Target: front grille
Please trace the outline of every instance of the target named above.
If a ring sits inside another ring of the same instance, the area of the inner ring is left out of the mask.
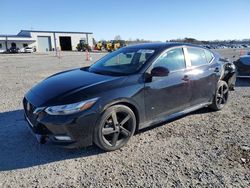
[[[24,108],[25,112],[25,113],[27,117],[34,126],[37,124],[37,120],[36,122],[37,115],[33,114],[34,110],[35,112],[36,107],[32,104],[29,102],[28,101],[26,98],[24,98],[23,103]]]
[[[33,112],[35,111],[36,107],[32,104],[25,98],[24,97],[23,103],[25,114],[28,119],[32,125],[32,127],[31,127],[34,133],[43,135],[48,134],[51,132],[42,124],[37,121],[38,115],[34,114]]]

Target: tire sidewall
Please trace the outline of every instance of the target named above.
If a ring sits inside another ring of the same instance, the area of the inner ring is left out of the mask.
[[[228,102],[229,96],[228,94],[227,99],[225,103],[226,104],[220,105],[218,105],[217,102],[217,97],[219,90],[220,87],[224,85],[226,85],[228,90],[229,90],[229,88],[228,84],[224,81],[220,80],[217,85],[216,91],[215,94],[213,101],[213,105],[212,103],[211,108],[215,110],[219,110],[223,109]]]

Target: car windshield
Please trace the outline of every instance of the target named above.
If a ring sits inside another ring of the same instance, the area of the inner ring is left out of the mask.
[[[138,71],[145,63],[155,52],[156,51],[152,49],[148,49],[128,48],[122,48],[105,56],[101,59],[99,60],[89,68],[89,72],[97,73],[97,74],[118,75],[125,75],[132,74]]]

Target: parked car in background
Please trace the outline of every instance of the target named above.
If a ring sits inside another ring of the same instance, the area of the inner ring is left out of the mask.
[[[15,47],[10,47],[7,52],[10,53],[18,53],[19,52],[19,48]]]
[[[216,110],[221,110],[227,103],[229,95],[229,90],[233,90],[235,83],[235,66],[230,62],[224,59],[219,55],[205,48],[194,45],[177,43],[152,43],[125,47],[111,53],[102,58],[90,67],[85,67],[66,71],[53,75],[41,82],[30,90],[25,96],[23,100],[23,105],[26,119],[30,128],[37,136],[39,142],[44,143],[49,141],[70,148],[88,146],[94,143],[102,149],[108,151],[119,149],[127,143],[136,131],[170,119],[178,117],[198,109],[206,107]]]
[[[0,49],[0,53],[2,53],[6,52],[6,50]]]
[[[25,47],[21,49],[20,52],[23,53],[33,53],[34,51],[32,47]]]
[[[237,69],[237,77],[242,78],[250,78],[250,54],[248,55],[242,56],[236,61],[234,63]]]

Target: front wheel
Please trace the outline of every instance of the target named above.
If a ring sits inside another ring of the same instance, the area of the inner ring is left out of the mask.
[[[133,112],[129,107],[122,105],[114,105],[116,106],[112,106],[105,111],[101,117],[100,120],[96,126],[94,133],[94,141],[97,146],[106,151],[111,151],[116,150],[120,148],[126,144],[133,135],[135,131],[136,127],[136,118]]]
[[[212,104],[209,106],[210,108],[217,111],[220,110],[227,104],[229,95],[229,89],[228,85],[224,80],[223,82],[222,80],[218,82],[216,93],[215,93]]]

